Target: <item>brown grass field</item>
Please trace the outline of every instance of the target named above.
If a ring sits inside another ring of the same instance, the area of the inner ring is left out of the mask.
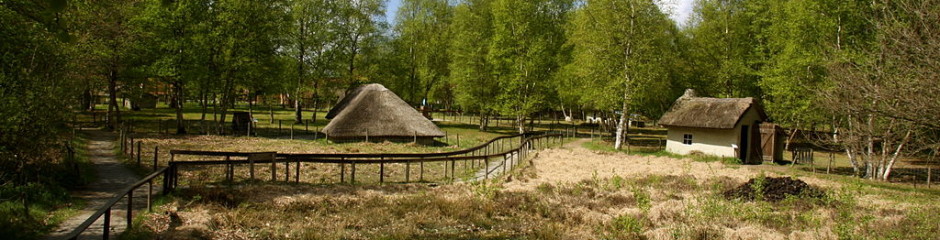
[[[627,154],[594,149],[582,140],[559,148],[545,150],[512,173],[497,180],[479,183],[358,185],[305,183],[297,184],[249,184],[231,188],[197,187],[187,188],[161,200],[162,204],[153,212],[138,218],[138,227],[124,234],[123,239],[521,239],[936,239],[936,232],[940,232],[940,217],[936,189],[913,188],[907,185],[876,183],[849,177],[808,173],[797,168],[770,165],[744,166],[697,159]],[[822,198],[804,198],[795,196],[778,203],[725,199],[720,193],[760,176],[792,176],[823,189],[827,195]]]

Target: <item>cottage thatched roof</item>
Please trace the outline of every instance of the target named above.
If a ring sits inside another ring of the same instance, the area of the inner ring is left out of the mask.
[[[659,124],[665,126],[691,127],[702,128],[727,129],[734,128],[739,121],[749,109],[755,109],[762,120],[767,118],[762,108],[754,98],[714,98],[696,97],[694,91],[688,89],[683,96],[676,100],[675,104],[660,119]]]
[[[367,84],[353,90],[327,114],[331,121],[322,131],[330,137],[342,138],[355,137],[363,137],[367,135],[371,137],[443,137],[444,133],[433,123],[391,91],[379,84]]]

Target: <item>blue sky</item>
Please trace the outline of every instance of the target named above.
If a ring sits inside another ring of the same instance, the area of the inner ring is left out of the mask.
[[[671,18],[675,20],[680,25],[685,25],[689,16],[692,14],[692,6],[693,0],[660,0],[660,6],[665,11],[670,12]],[[396,13],[401,4],[401,0],[387,0],[386,11],[386,18],[389,23],[393,23],[395,18]]]

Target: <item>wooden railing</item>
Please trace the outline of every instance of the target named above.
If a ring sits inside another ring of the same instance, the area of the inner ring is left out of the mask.
[[[231,182],[234,178],[234,165],[248,165],[249,171],[249,179],[256,180],[255,171],[257,165],[270,165],[271,181],[277,181],[282,172],[284,181],[300,182],[300,175],[301,163],[338,164],[340,169],[339,178],[340,182],[347,182],[346,173],[349,166],[349,174],[348,183],[356,183],[356,171],[357,165],[378,165],[378,183],[385,183],[386,173],[385,169],[387,164],[404,164],[404,182],[424,181],[424,163],[445,163],[444,178],[452,181],[456,180],[456,162],[462,162],[475,168],[479,162],[485,171],[483,178],[488,179],[497,167],[513,167],[532,150],[543,148],[555,143],[560,143],[565,135],[560,133],[541,133],[537,135],[514,135],[495,138],[483,144],[474,147],[456,151],[436,153],[361,153],[339,154],[310,154],[272,153],[275,157],[267,159],[253,159],[248,156],[261,153],[178,150],[170,150],[171,158],[168,169],[170,181],[169,189],[175,188],[179,185],[180,167],[189,166],[225,166],[225,180]],[[201,160],[179,161],[174,160],[180,155],[211,157],[224,157],[225,160]],[[507,148],[503,139],[520,138],[519,143]],[[418,171],[418,178],[412,178],[412,165],[417,165]],[[490,167],[490,160],[502,158],[501,162],[495,167]],[[283,164],[283,169],[278,169],[278,164]],[[290,167],[294,164],[293,177]],[[236,161],[232,158],[241,158]]]
[[[163,167],[158,169],[149,175],[119,192],[112,197],[104,206],[94,213],[86,220],[67,235],[63,239],[76,239],[93,224],[103,217],[102,238],[109,240],[111,224],[111,214],[112,208],[126,197],[127,201],[126,212],[126,225],[129,230],[132,226],[133,222],[134,202],[134,191],[144,185],[148,185],[148,191],[146,201],[148,211],[152,211],[153,195],[153,181],[160,176],[164,176],[163,187],[163,194],[169,193],[168,192],[170,182],[166,175],[169,172],[167,167]]]

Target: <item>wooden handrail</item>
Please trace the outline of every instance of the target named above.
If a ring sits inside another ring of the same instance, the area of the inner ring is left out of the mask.
[[[158,176],[167,172],[168,167],[162,167],[135,183],[125,188],[116,194],[101,208],[94,213],[80,225],[69,233],[64,239],[77,239],[83,232],[103,215],[111,210],[111,208],[125,196],[139,187],[151,181]],[[105,230],[111,226],[104,226]],[[132,211],[130,208],[128,211]]]
[[[465,149],[453,151],[436,153],[278,153],[277,157],[281,159],[293,159],[318,158],[380,158],[384,157],[387,158],[391,157],[395,158],[420,157],[438,157],[459,155],[469,153],[486,147],[490,144],[499,140],[518,137],[522,137],[539,133],[539,132],[534,133],[520,134],[506,136],[502,136],[494,138],[480,145]],[[245,157],[254,152],[235,152],[213,151],[185,150],[171,150],[169,154],[176,155],[211,156]],[[546,135],[544,134],[538,136]]]

